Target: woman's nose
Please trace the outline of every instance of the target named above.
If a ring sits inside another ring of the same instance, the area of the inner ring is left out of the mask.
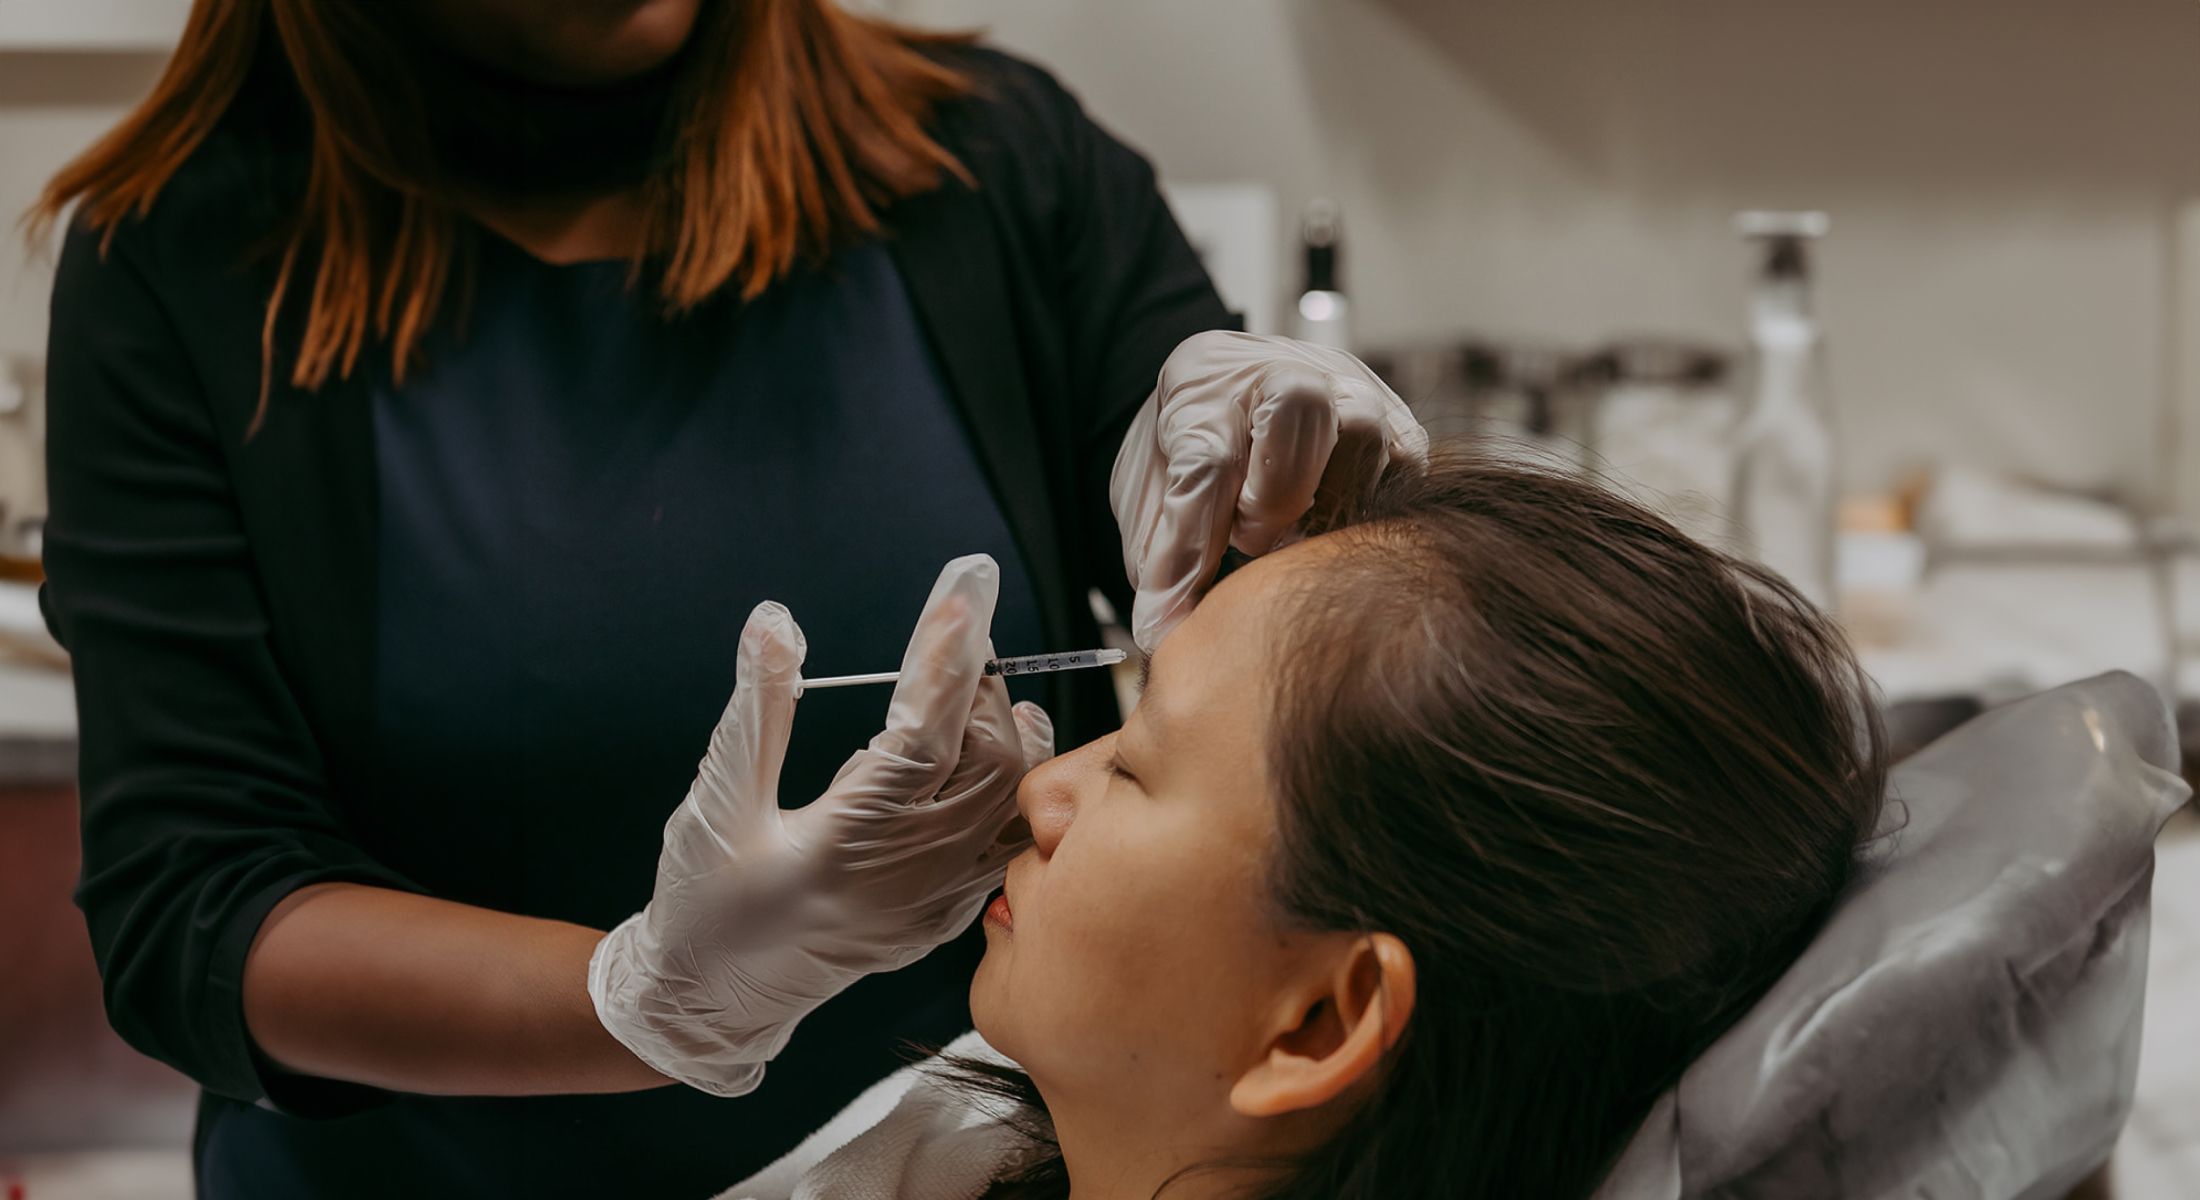
[[[1051,855],[1073,822],[1084,790],[1100,780],[1101,765],[1112,750],[1113,734],[1053,758],[1026,774],[1018,789],[1018,807],[1029,826],[1034,843],[1042,855]]]

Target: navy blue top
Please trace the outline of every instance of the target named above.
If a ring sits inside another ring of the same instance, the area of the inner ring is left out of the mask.
[[[940,565],[961,553],[989,552],[1003,568],[993,639],[1000,654],[1044,651],[1032,583],[930,356],[892,260],[879,245],[859,246],[745,304],[728,299],[669,323],[627,285],[624,264],[548,265],[495,241],[482,254],[470,330],[430,346],[428,371],[373,402],[379,490],[377,648],[378,829],[440,829],[372,845],[374,854],[443,898],[607,927],[646,903],[663,823],[683,795],[732,687],[738,634],[750,609],[765,598],[787,603],[807,635],[812,676],[894,669]],[[386,1195],[502,1194],[579,1179],[649,1181],[652,1195],[706,1195],[768,1162],[897,1065],[903,1040],[942,1044],[969,1026],[965,995],[976,951],[969,938],[909,970],[863,983],[806,1021],[756,1093],[730,1102],[678,1087],[638,1098],[412,1099],[318,1126],[237,1105],[216,1113],[201,1170],[219,1197],[329,1194],[309,1143],[343,1132],[405,1147],[370,1189]],[[806,804],[881,725],[890,688],[817,691],[801,700],[783,781],[783,804]]]

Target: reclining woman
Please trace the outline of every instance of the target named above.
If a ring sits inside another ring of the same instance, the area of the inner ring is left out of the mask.
[[[1222,582],[1151,658],[1147,689],[1124,729],[1033,770],[1018,794],[1034,838],[986,915],[988,950],[971,991],[976,1030],[937,1061],[884,1082],[807,1144],[727,1197],[850,1196],[1134,1198],[1588,1197],[1663,1090],[1788,967],[1824,919],[1879,817],[1886,774],[1862,675],[1834,625],[1765,572],[1692,542],[1650,513],[1585,483],[1515,467],[1442,459],[1425,471],[1392,479],[1329,532],[1252,562]]]

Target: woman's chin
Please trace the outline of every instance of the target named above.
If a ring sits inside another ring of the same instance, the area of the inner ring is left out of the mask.
[[[1007,977],[1007,938],[1004,932],[989,927],[986,932],[987,949],[975,972],[969,994],[969,1005],[974,1028],[998,1049],[997,1035],[1007,1032],[1003,1018],[1006,1010],[1005,995]]]
[[[522,65],[524,73],[547,85],[581,88],[613,86],[661,67],[680,51],[694,31],[698,15],[698,0],[589,0],[569,10],[567,22],[546,24],[536,36],[530,61]]]

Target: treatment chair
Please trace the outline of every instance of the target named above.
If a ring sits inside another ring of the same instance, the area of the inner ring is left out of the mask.
[[[2062,687],[1984,714],[1926,748],[1894,770],[1885,829],[1820,935],[1770,992],[1662,1097],[1597,1194],[1597,1200],[1678,1200],[1701,1197],[1987,1200],[2062,1198],[2106,1160],[2132,1105],[2140,1042],[2155,834],[2190,793],[2178,774],[2178,742],[2168,710],[2151,685],[2121,672]]]

